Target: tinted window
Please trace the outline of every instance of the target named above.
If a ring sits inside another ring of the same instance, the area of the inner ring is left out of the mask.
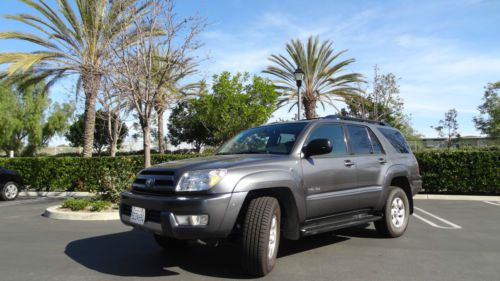
[[[347,155],[347,149],[345,141],[343,129],[341,125],[335,124],[324,124],[315,128],[311,133],[308,139],[307,144],[312,140],[317,139],[329,139],[332,145],[333,149],[330,155]]]
[[[373,149],[373,153],[376,154],[382,154],[383,152],[382,146],[381,146],[380,142],[374,133],[369,129],[368,129],[372,145]]]
[[[302,122],[296,123],[288,123],[271,125],[254,128],[241,132],[222,146],[217,154],[263,154],[267,153],[276,154],[289,154],[295,143],[296,138],[307,124],[308,123]]]
[[[383,128],[378,128],[378,129],[386,138],[396,150],[397,151],[401,153],[410,153],[410,149],[403,135],[398,131],[393,129]]]
[[[372,146],[366,128],[362,126],[353,126],[349,125],[347,127],[350,139],[352,152],[355,154],[371,154],[372,152]]]

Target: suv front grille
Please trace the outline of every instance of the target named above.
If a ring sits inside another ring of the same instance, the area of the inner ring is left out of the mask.
[[[159,169],[155,170],[146,170],[141,172],[137,177],[133,183],[132,188],[133,193],[148,195],[155,195],[170,194],[174,193],[175,189],[175,172],[168,170]]]

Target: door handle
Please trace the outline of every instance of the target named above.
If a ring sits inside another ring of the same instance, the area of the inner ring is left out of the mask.
[[[350,160],[346,160],[345,159],[344,164],[346,167],[350,167],[355,165],[355,163]]]
[[[387,161],[386,162],[385,158],[379,158],[378,160],[380,164],[385,164]]]

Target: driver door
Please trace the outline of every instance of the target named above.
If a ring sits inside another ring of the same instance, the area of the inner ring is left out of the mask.
[[[355,191],[357,184],[356,168],[353,164],[348,149],[344,129],[341,124],[334,123],[318,124],[311,132],[306,142],[306,146],[311,141],[315,139],[329,139],[332,145],[333,149],[331,153],[322,155],[317,155],[301,159],[304,183],[307,195],[306,199],[307,219],[358,209],[358,196]]]

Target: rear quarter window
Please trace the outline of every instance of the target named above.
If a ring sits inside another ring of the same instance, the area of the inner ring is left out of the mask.
[[[378,129],[384,136],[394,148],[397,152],[402,153],[410,153],[410,149],[404,137],[398,130],[385,128],[378,128]]]

